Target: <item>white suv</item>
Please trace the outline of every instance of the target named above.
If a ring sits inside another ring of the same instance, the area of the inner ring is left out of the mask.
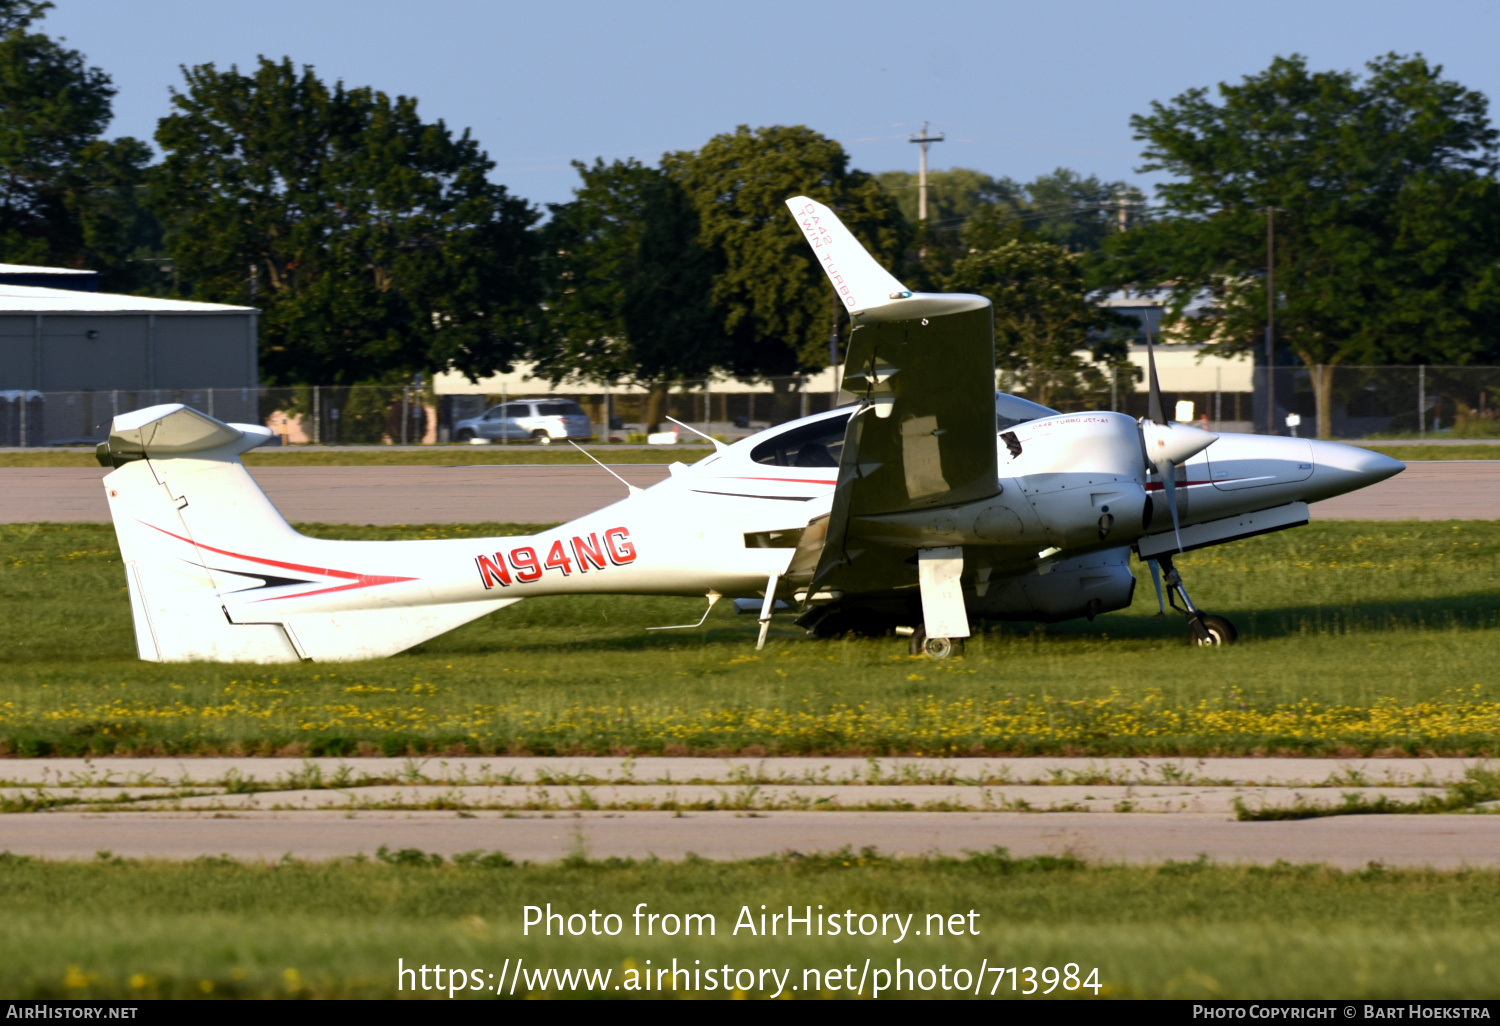
[[[531,441],[543,445],[568,439],[586,441],[593,437],[593,423],[578,404],[568,400],[539,399],[535,400],[515,400],[493,407],[480,416],[460,421],[454,426],[453,439],[458,442],[471,442],[479,440]]]

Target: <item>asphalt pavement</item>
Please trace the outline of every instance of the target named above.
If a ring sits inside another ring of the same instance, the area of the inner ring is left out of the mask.
[[[289,521],[364,524],[503,522],[530,523],[567,521],[626,497],[623,486],[598,467],[574,465],[481,466],[253,467],[251,473]],[[1500,510],[1500,461],[1428,461],[1410,463],[1405,472],[1371,487],[1312,506],[1313,519],[1381,520],[1386,519],[1493,519]],[[108,511],[100,481],[104,468],[0,468],[0,523],[108,521]],[[669,475],[666,465],[627,464],[612,467],[630,483],[646,488]]]

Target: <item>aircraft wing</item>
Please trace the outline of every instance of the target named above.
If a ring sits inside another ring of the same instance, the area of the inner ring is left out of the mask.
[[[849,421],[826,537],[812,585],[836,587],[851,574],[863,551],[859,535],[859,518],[938,510],[987,498],[998,493],[994,388],[995,374],[991,302],[976,295],[911,293],[884,270],[827,207],[803,196],[786,201],[849,313],[852,325],[843,372],[843,397],[860,401],[859,411]]]

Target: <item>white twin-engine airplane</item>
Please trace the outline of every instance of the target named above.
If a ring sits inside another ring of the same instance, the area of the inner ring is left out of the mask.
[[[1062,414],[996,390],[991,302],[973,294],[913,294],[876,263],[830,210],[804,196],[787,203],[845,305],[853,322],[842,381],[848,405],[759,433],[689,466],[674,464],[667,480],[563,526],[528,537],[372,542],[317,540],[298,534],[268,501],[237,457],[270,438],[263,426],[225,424],[182,405],[157,406],[116,417],[98,457],[114,470],[103,479],[123,556],[140,658],[153,661],[335,661],[387,656],[530,596],[582,593],[651,594],[738,598],[739,608],[759,610],[761,645],[777,602],[797,604],[797,624],[819,636],[893,631],[909,636],[910,651],[940,658],[960,649],[975,618],[1059,621],[1121,609],[1133,600],[1132,551],[1151,564],[1160,605],[1162,582],[1199,645],[1233,642],[1233,625],[1194,607],[1172,562],[1173,554],[1307,523],[1308,503],[1358,489],[1401,472],[1403,463],[1358,448],[1304,439],[1211,433],[1165,419],[1152,357],[1149,416],[1140,422],[1116,412]]]

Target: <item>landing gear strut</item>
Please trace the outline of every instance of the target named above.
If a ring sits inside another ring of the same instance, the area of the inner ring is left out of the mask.
[[[1237,639],[1237,632],[1234,626],[1227,618],[1207,613],[1195,607],[1184,587],[1181,576],[1173,564],[1171,555],[1163,554],[1152,561],[1160,566],[1166,589],[1167,600],[1173,609],[1187,618],[1189,629],[1189,643],[1199,646],[1214,646],[1233,644]],[[1161,600],[1161,581],[1157,581],[1159,604]]]

